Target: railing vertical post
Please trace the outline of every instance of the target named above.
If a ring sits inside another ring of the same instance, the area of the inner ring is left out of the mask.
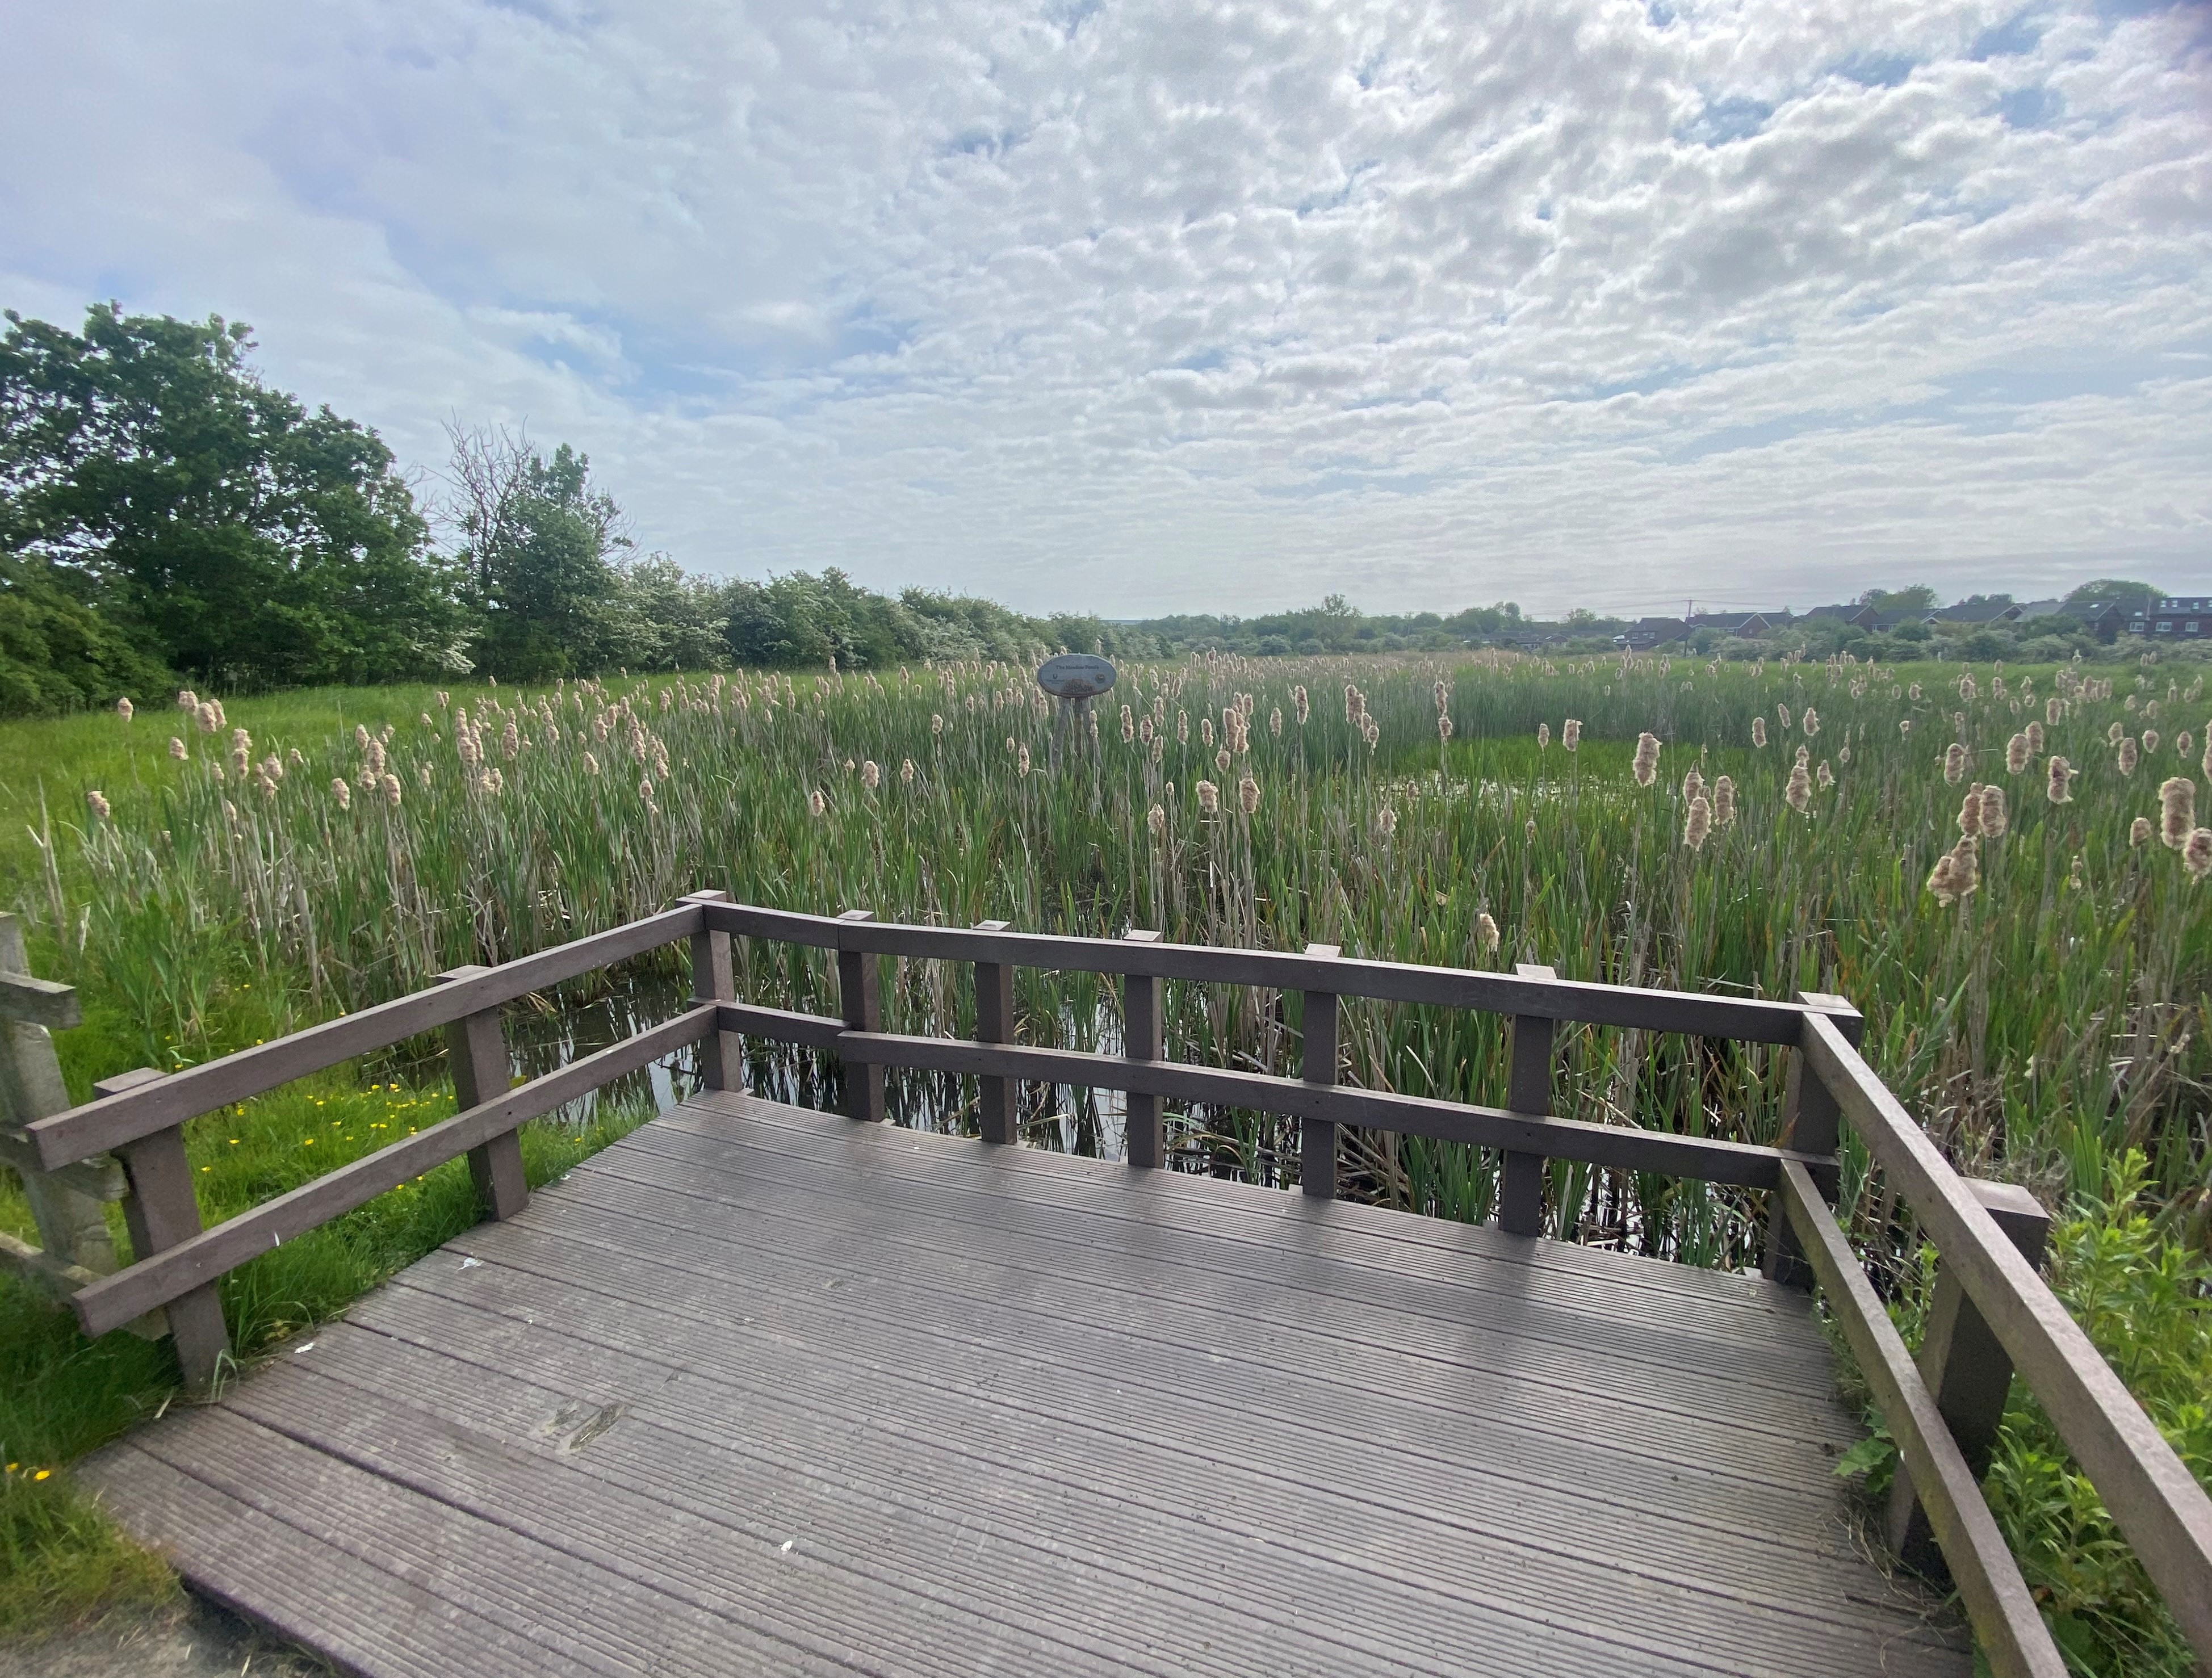
[[[1014,968],[1007,963],[975,963],[976,1038],[981,1043],[1008,1043],[1015,1040]],[[1004,1077],[979,1077],[979,1132],[984,1142],[1010,1145],[1018,1140],[1018,1087],[1016,1080]],[[990,933],[1006,932],[1010,923],[998,919],[978,922],[976,930]]]
[[[510,1061],[497,1006],[465,1016],[445,1027],[449,1064],[455,1090],[457,1111],[465,1111],[504,1095],[510,1086]],[[469,1170],[486,1215],[499,1221],[516,1215],[527,1207],[529,1194],[517,1129],[510,1129],[468,1151]],[[451,982],[475,977],[492,970],[471,964],[437,975],[439,982]]]
[[[872,1033],[881,1031],[881,1007],[878,958],[872,954],[841,945],[837,956],[842,1016],[848,1030]],[[846,1113],[855,1121],[876,1122],[886,1119],[885,1069],[882,1065],[859,1061],[846,1056],[842,1061]],[[872,919],[872,910],[850,909],[838,915],[839,921],[851,925]]]
[[[1340,1055],[1340,999],[1336,993],[1310,989],[1303,993],[1301,1070],[1304,1083],[1331,1087],[1336,1083]],[[1308,1118],[1302,1121],[1300,1134],[1300,1170],[1302,1191],[1310,1197],[1333,1200],[1337,1193],[1338,1125],[1329,1121]],[[1340,954],[1340,945],[1309,943],[1304,952],[1309,958],[1335,959]]]
[[[2014,1365],[1990,1326],[1960,1283],[1955,1268],[1941,1264],[1925,1320],[1918,1364],[1925,1382],[1972,1474],[1978,1480],[1987,1469],[2009,1393]],[[1966,1178],[1966,1186],[2033,1268],[2041,1267],[2051,1219],[2032,1193],[2020,1186]],[[1940,1578],[1945,1572],[1941,1553],[1906,1468],[1900,1461],[1893,1481],[1884,1532],[1893,1553],[1923,1572]]]
[[[1810,1065],[1803,1050],[1793,1051],[1788,1070],[1784,1111],[1776,1146],[1826,1163],[1808,1164],[1808,1173],[1832,1204],[1838,1194],[1840,1107]],[[1784,1196],[1771,1195],[1767,1243],[1761,1269],[1768,1280],[1807,1291],[1814,1286],[1814,1275],[1787,1219]],[[1833,994],[1806,992],[1798,995],[1800,1004],[1826,1012],[1856,1049],[1863,1040],[1864,1019],[1846,999]]]
[[[123,1207],[136,1263],[200,1234],[202,1225],[181,1126],[172,1126],[121,1146],[117,1151],[131,1189]],[[185,1389],[196,1396],[211,1393],[229,1347],[217,1285],[209,1281],[166,1306],[168,1326]],[[160,1079],[161,1073],[142,1067],[94,1084],[95,1097],[108,1097]]]
[[[693,1006],[711,1002],[732,1004],[736,1000],[731,934],[703,927],[690,938]],[[742,1088],[741,1052],[738,1035],[717,1030],[701,1040],[698,1051],[701,1085],[713,1091]],[[690,893],[681,901],[702,904],[729,903],[729,892],[715,890]]]
[[[1516,1113],[1549,1117],[1553,1092],[1554,1020],[1540,1016],[1520,1015],[1511,1020],[1508,1109]],[[1503,1152],[1498,1200],[1498,1228],[1505,1233],[1535,1237],[1542,1232],[1545,1202],[1545,1168],[1542,1156],[1509,1150]],[[1526,980],[1554,980],[1557,976],[1549,965],[1517,964],[1516,976]]]
[[[1125,1058],[1133,1061],[1158,1061],[1163,1057],[1164,1043],[1164,981],[1155,976],[1125,974],[1124,1023]],[[1158,1169],[1165,1164],[1165,1140],[1160,1096],[1131,1091],[1125,1097],[1125,1149],[1128,1165],[1139,1169]],[[1158,943],[1163,934],[1158,930],[1133,930],[1125,934],[1126,942]]]

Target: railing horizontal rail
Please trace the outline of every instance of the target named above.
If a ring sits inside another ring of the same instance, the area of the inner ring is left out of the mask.
[[[1800,1041],[1804,1004],[1647,989],[1411,964],[1214,946],[849,921],[742,905],[705,904],[707,926],[717,931],[863,953],[1265,987],[1794,1046]]]
[[[1000,1077],[1121,1091],[1257,1110],[1720,1183],[1771,1189],[1780,1182],[1781,1151],[1728,1141],[1505,1111],[1440,1098],[1415,1097],[1164,1061],[1134,1061],[1118,1055],[845,1030],[834,1039],[836,1050],[850,1061],[961,1074]],[[723,1030],[743,1031],[725,1011]]]
[[[687,905],[494,967],[477,975],[397,999],[172,1074],[153,1084],[88,1103],[25,1128],[48,1170],[123,1146],[158,1131],[536,991],[690,936],[701,927],[699,906]]]
[[[2068,1670],[1972,1472],[1916,1365],[1867,1278],[1857,1258],[1803,1164],[1793,1158],[1782,1165],[1782,1194],[1798,1240],[1886,1420],[1926,1511],[1972,1623],[1996,1678],[2065,1678]]]
[[[1829,1021],[1808,1013],[1803,1051],[1881,1168],[1929,1231],[1945,1265],[1951,1266],[2090,1480],[2203,1662],[2212,1668],[2212,1500],[2057,1297],[2020,1254],[1886,1085]]]
[[[718,1009],[702,1005],[362,1158],[76,1292],[70,1300],[87,1334],[98,1335],[181,1297],[290,1238],[313,1229],[530,1120],[538,1117],[705,1037],[718,1025]]]
[[[750,1005],[725,1003],[720,1005],[720,1031],[785,1042],[821,1050],[835,1050],[847,1029],[842,1018]]]

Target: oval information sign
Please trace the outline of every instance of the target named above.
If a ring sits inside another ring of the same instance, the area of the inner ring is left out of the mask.
[[[1117,681],[1117,672],[1112,664],[1102,657],[1090,654],[1072,654],[1060,655],[1047,661],[1036,671],[1036,679],[1042,691],[1060,698],[1079,700],[1094,697],[1112,690]]]

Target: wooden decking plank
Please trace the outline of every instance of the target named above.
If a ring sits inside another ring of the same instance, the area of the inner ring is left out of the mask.
[[[661,1226],[702,1237],[686,1249],[712,1258],[723,1245],[753,1246],[769,1262],[799,1262],[963,1298],[984,1292],[1008,1309],[1026,1308],[1057,1322],[1109,1324],[1140,1338],[1202,1342],[1227,1353],[1248,1344],[1271,1366],[1290,1357],[1365,1365],[1378,1353],[1376,1325],[1389,1324],[1388,1353],[1403,1375],[1419,1380],[1412,1365],[1426,1363],[1431,1381],[1473,1365],[1514,1382],[1551,1387],[1593,1387],[1639,1407],[1695,1419],[1727,1415],[1729,1431],[1846,1448],[1860,1433],[1836,1404],[1825,1359],[1817,1389],[1750,1383],[1692,1362],[1693,1344],[1673,1364],[1621,1354],[1612,1334],[1595,1324],[1572,1340],[1554,1312],[1534,1331],[1510,1305],[1471,1306],[1465,1321],[1339,1304],[1311,1285],[1294,1292],[1270,1288],[1262,1280],[1156,1265],[1150,1252],[1059,1249],[1048,1239],[978,1225],[945,1228],[870,1200],[777,1197],[764,1183],[741,1195],[690,1172],[628,1171],[633,1158],[562,1186],[562,1196],[599,1209],[596,1237],[612,1246],[629,1243],[641,1209],[652,1219],[644,1234]],[[732,1239],[750,1221],[765,1230],[757,1244]]]
[[[764,1355],[752,1347],[735,1359],[727,1359],[728,1330],[704,1338],[688,1328],[686,1316],[670,1311],[660,1279],[649,1271],[621,1309],[583,1318],[581,1295],[570,1291],[564,1306],[559,1285],[525,1308],[533,1313],[568,1310],[568,1330],[639,1349],[682,1347],[693,1369],[720,1373],[717,1363],[733,1363],[727,1374],[742,1380],[742,1366]],[[943,1389],[927,1413],[939,1420],[984,1405],[963,1432],[994,1442],[1006,1441],[1009,1457],[1016,1465],[1051,1452],[1071,1428],[1082,1429],[1090,1420],[1078,1410],[1032,1414],[1038,1407],[1027,1393],[1014,1402],[955,1385]],[[1170,1430],[1123,1413],[1108,1436],[1087,1441],[1088,1454],[1070,1464],[1070,1474],[1098,1484],[1110,1469],[1124,1474],[1130,1484],[1117,1494],[1141,1499],[1146,1486],[1197,1469],[1182,1468],[1189,1448]],[[1408,1483],[1401,1499],[1387,1508],[1377,1541],[1388,1543],[1390,1526],[1411,1527],[1428,1517],[1424,1506],[1443,1490],[1431,1482],[1425,1497],[1418,1473],[1395,1452],[1376,1451],[1370,1462],[1353,1450],[1326,1479],[1339,1485],[1403,1476]],[[900,1416],[926,1407],[902,1390],[901,1383],[927,1376],[913,1372],[916,1359],[882,1347],[872,1354],[880,1373],[873,1384],[861,1385],[868,1371],[831,1383],[830,1401],[840,1389],[866,1392],[848,1419],[864,1424],[869,1416]],[[1278,1450],[1255,1445],[1231,1461],[1217,1444],[1209,1461],[1259,1481],[1281,1482]],[[1682,1590],[1698,1591],[1711,1583],[1680,1560],[1697,1546],[1680,1543],[1642,1564],[1657,1572],[1671,1570]],[[1602,1511],[1607,1535],[1601,1566],[1613,1571],[1614,1583],[1634,1568],[1636,1559],[1624,1554],[1617,1513],[1607,1505]],[[809,1354],[802,1342],[789,1366],[778,1368],[776,1381],[794,1390],[818,1380],[819,1353]],[[1446,1518],[1468,1527],[1457,1541],[1514,1544],[1514,1539],[1474,1529],[1475,1517],[1452,1511]],[[1286,1513],[1279,1524],[1304,1529],[1345,1519],[1341,1509],[1323,1518],[1308,1511]],[[495,1265],[484,1265],[459,1278],[436,1278],[477,1287],[497,1285]],[[704,1302],[696,1314],[708,1322],[727,1318],[718,1302]],[[1077,1384],[1076,1393],[1111,1391],[1110,1376]],[[931,1450],[928,1429],[905,1446],[909,1454]],[[590,1265],[595,1289],[607,1281],[607,1266]],[[1003,1352],[982,1365],[985,1383]],[[1820,1612],[1805,1608],[1793,1593],[1788,1612]],[[1571,1572],[1587,1559],[1575,1556],[1559,1564]],[[1540,1539],[1520,1539],[1526,1550],[1541,1551]],[[1370,1486],[1361,1486],[1363,1500],[1381,1499]],[[1522,1553],[1515,1566],[1532,1566],[1532,1557]],[[1737,1599],[1748,1593],[1741,1584],[1730,1584]]]
[[[461,1607],[467,1614],[536,1645],[549,1664],[580,1673],[724,1678],[733,1657],[793,1674],[890,1673],[896,1669],[854,1662],[836,1650],[805,1648],[762,1636],[750,1627],[616,1578],[507,1528],[413,1493],[306,1444],[261,1426],[225,1403],[169,1420],[176,1425],[147,1432],[142,1449],[233,1499]],[[128,1523],[128,1493],[111,1480],[111,1503]]]
[[[448,1678],[461,1671],[487,1678],[596,1678],[588,1669],[491,1625],[458,1605],[242,1503],[125,1440],[78,1465],[79,1481],[98,1495],[139,1541],[172,1558],[200,1591],[369,1678]]]
[[[1464,1225],[1477,1268],[1455,1277],[1410,1262],[1435,1253],[1378,1237],[1350,1203],[1310,1206],[1301,1197],[1270,1190],[1258,1205],[1224,1207],[1212,1217],[1172,1189],[1172,1173],[1134,1173],[1104,1162],[1075,1161],[1082,1176],[1054,1184],[1056,1198],[1038,1199],[1019,1190],[1034,1185],[997,1169],[1005,1150],[910,1132],[898,1143],[870,1135],[784,1134],[805,1146],[771,1146],[757,1128],[740,1120],[719,1136],[659,1124],[636,1134],[619,1154],[599,1158],[584,1176],[636,1170],[641,1156],[662,1156],[680,1170],[815,1192],[869,1177],[866,1198],[1001,1231],[1026,1231],[1071,1253],[1096,1244],[1126,1252],[1131,1220],[1143,1226],[1147,1250],[1216,1275],[1258,1274],[1271,1286],[1310,1287],[1322,1278],[1330,1298],[1357,1306],[1419,1310],[1449,1318],[1486,1304],[1571,1323],[1604,1322],[1625,1331],[1625,1339],[1694,1336],[1743,1377],[1787,1389],[1826,1365],[1826,1351],[1801,1297],[1767,1283],[1771,1309],[1753,1311],[1729,1288],[1717,1296],[1736,1310],[1668,1288],[1650,1296],[1638,1285],[1674,1266],[1608,1253],[1585,1256],[1615,1273],[1608,1285],[1561,1299],[1560,1275],[1503,1262],[1481,1249],[1514,1239]],[[1382,1213],[1395,1221],[1416,1221],[1410,1213]]]
[[[811,1432],[784,1414],[757,1408],[731,1415],[707,1415],[690,1437],[672,1436],[660,1425],[665,1412],[694,1403],[686,1383],[653,1386],[648,1377],[632,1387],[644,1389],[622,1425],[592,1446],[597,1470],[638,1486],[657,1479],[661,1493],[680,1500],[710,1486],[714,1504],[742,1507],[760,1469],[741,1462],[755,1451],[727,1443],[757,1438],[773,1441],[766,1454],[793,1459],[769,1464],[766,1484],[775,1486],[836,1473],[839,1451],[865,1432],[850,1415]],[[1288,1593],[1284,1606],[1292,1614],[1307,1595],[1295,1588],[1297,1566],[1237,1544],[1232,1523],[1205,1514],[1203,1490],[1191,1493],[1197,1507],[1165,1509],[1133,1518],[1127,1493],[1117,1483],[1093,1492],[1070,1484],[1066,1505],[1055,1505],[1045,1529],[1047,1538],[1071,1549],[1093,1544],[1090,1559],[1103,1573],[1114,1572],[1117,1535],[1098,1533],[1102,1516],[1123,1526],[1119,1545],[1171,1558],[1178,1548],[1184,1553],[1179,1569],[1189,1577],[1233,1555],[1256,1554],[1259,1559],[1232,1567],[1240,1590],[1256,1600]],[[946,1478],[936,1462],[935,1447],[908,1434],[883,1443],[878,1456],[857,1450],[851,1484],[862,1489],[889,1482],[926,1508],[958,1513],[957,1529],[963,1535],[980,1529],[976,1511],[981,1494],[999,1490],[1000,1475],[978,1472],[971,1457]],[[1326,1594],[1346,1619],[1367,1618],[1379,1637],[1410,1612],[1421,1623],[1465,1618],[1464,1604],[1455,1613],[1449,1597],[1466,1592],[1465,1582],[1439,1576],[1410,1582],[1414,1594],[1399,1605],[1400,1619],[1389,1617],[1393,1582],[1379,1579],[1370,1558],[1356,1577]],[[1310,1506],[1257,1517],[1275,1531],[1328,1530],[1334,1546],[1357,1547],[1334,1511],[1316,1517]],[[1462,1670],[1469,1640],[1484,1641],[1484,1626],[1436,1627],[1446,1671]],[[994,1548],[991,1574],[1017,1596],[1026,1597],[1030,1586],[1005,1548]],[[1601,1649],[1595,1670],[1648,1668],[1658,1653],[1648,1646],[1633,1656]],[[1452,1553],[1472,1578],[1488,1578],[1493,1573],[1462,1545]],[[1525,1626],[1514,1642],[1522,1657],[1553,1669],[1557,1659],[1535,1657]],[[1137,1595],[1101,1578],[1099,1590],[1137,1612]],[[1334,1561],[1310,1557],[1304,1568],[1328,1578],[1340,1570]],[[806,1521],[810,1530],[836,1523],[841,1512],[835,1507]],[[1250,1632],[1224,1626],[1213,1640],[1250,1644]],[[1095,1451],[1073,1465],[1078,1477],[1097,1473]],[[1033,1493],[1024,1490],[1011,1500],[1016,1519],[1030,1507]],[[1673,1620],[1695,1621],[1698,1604],[1677,1605]],[[1255,1661],[1255,1670],[1279,1670],[1280,1661],[1271,1656]],[[366,1379],[398,1379],[370,1366]],[[1030,1474],[1017,1458],[1011,1470],[1018,1477]],[[886,1459],[898,1463],[896,1475],[884,1474]],[[926,1564],[926,1559],[908,1554],[905,1562]],[[620,1440],[621,1451],[599,1456]],[[796,1523],[802,1518],[794,1508],[785,1512]],[[859,1418],[882,1407],[869,1404]],[[1431,1541],[1454,1536],[1441,1531]]]
[[[811,1462],[755,1462],[714,1441],[667,1433],[636,1408],[573,1459],[557,1462],[544,1445],[488,1431],[477,1407],[500,1395],[485,1371],[453,1361],[445,1381],[426,1355],[385,1366],[373,1353],[294,1372],[285,1391],[239,1400],[272,1426],[310,1421],[321,1437],[419,1488],[499,1511],[666,1590],[679,1585],[708,1600],[725,1596],[777,1545],[730,1524],[774,1498],[775,1526],[793,1543],[775,1562],[792,1600],[904,1670],[963,1673],[975,1670],[1245,1674],[1291,1669],[1436,1675],[1464,1668],[1401,1660],[1385,1650],[1276,1623],[1237,1605],[1224,1589],[1210,1597],[1157,1577],[1140,1589],[1100,1565],[1110,1558],[1011,1543],[999,1532],[986,1558],[974,1512],[906,1495],[895,1505],[873,1488],[903,1479],[872,1462],[868,1479],[842,1486],[816,1475]],[[328,1391],[363,1389],[422,1413],[417,1430],[391,1437],[347,1420]],[[537,1389],[538,1414],[553,1414],[560,1395]]]
[[[997,1147],[938,1133],[836,1122],[843,1117],[726,1093],[697,1096],[636,1137],[641,1146],[678,1134],[760,1148],[790,1158],[839,1163],[887,1156],[909,1181],[1061,1208],[1081,1222],[1124,1216],[1188,1230],[1218,1241],[1252,1241],[1268,1252],[1283,1244],[1283,1222],[1320,1221],[1347,1241],[1330,1255],[1355,1264],[1370,1260],[1392,1274],[1495,1281],[1492,1266],[1503,1264],[1530,1273],[1513,1292],[1607,1316],[1614,1313],[1622,1275],[1640,1280],[1639,1295],[1663,1311],[1678,1293],[1692,1304],[1697,1322],[1726,1321],[1731,1331],[1756,1341],[1805,1324],[1812,1314],[1804,1295],[1755,1277],[1704,1270],[1656,1259],[1558,1242],[1526,1240],[1486,1228],[1349,1201],[1319,1202],[1259,1186],[1175,1171],[1135,1173],[1119,1164],[1029,1147]]]

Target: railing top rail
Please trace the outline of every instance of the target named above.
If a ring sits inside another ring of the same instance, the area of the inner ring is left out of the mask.
[[[701,928],[701,907],[688,901],[672,909],[337,1018],[178,1073],[144,1085],[95,1099],[25,1128],[47,1170],[106,1152],[190,1119],[551,985],[690,936]]]
[[[1315,991],[1349,996],[1794,1046],[1801,1040],[1802,1017],[1810,1011],[1856,1018],[1849,1004],[1744,999],[1407,964],[1219,946],[856,921],[745,905],[705,904],[706,924],[714,930],[818,947],[880,954]]]
[[[1922,1219],[1946,1265],[1951,1267],[2094,1486],[2201,1659],[2212,1667],[2212,1500],[2066,1309],[1886,1085],[1830,1020],[1808,1014],[1803,1046],[1808,1061],[1850,1120],[1869,1152]]]

